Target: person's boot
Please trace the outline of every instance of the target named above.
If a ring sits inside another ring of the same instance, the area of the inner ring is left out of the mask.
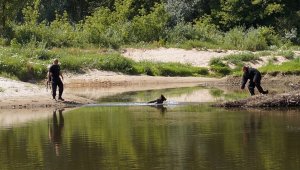
[[[64,99],[60,96],[59,95],[58,100],[63,101],[65,101],[65,99]]]
[[[268,90],[264,91],[262,87],[261,86],[257,86],[258,91],[262,94],[268,94]]]
[[[65,100],[61,97],[59,97],[58,100],[63,101]]]

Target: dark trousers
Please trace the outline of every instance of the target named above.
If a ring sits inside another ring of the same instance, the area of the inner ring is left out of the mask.
[[[252,81],[250,81],[249,84],[248,88],[251,95],[255,95],[254,88],[256,87],[259,92],[263,94],[266,94],[266,91],[264,91],[260,84],[260,81],[257,81],[257,83],[255,83]]]
[[[61,98],[63,93],[63,87],[64,89],[62,81],[59,79],[60,80],[52,81],[52,95],[54,99],[56,97],[57,85],[59,89],[59,98]]]

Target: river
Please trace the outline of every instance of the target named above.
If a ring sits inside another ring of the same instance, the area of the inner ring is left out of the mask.
[[[246,97],[248,93],[236,91],[228,91],[216,88],[196,87],[188,87],[186,88],[177,88],[123,93],[104,98],[99,98],[97,104],[89,105],[76,109],[34,110],[0,110],[0,169],[111,169],[240,169],[262,170],[267,169],[300,169],[300,109],[240,109],[230,110],[222,108],[214,108],[209,105],[213,102]],[[167,103],[161,106],[149,105],[145,102],[153,99],[163,93],[168,98]]]

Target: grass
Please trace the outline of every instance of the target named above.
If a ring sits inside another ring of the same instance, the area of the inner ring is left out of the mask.
[[[294,74],[299,75],[300,73],[300,57],[298,57],[290,61],[282,63],[281,65],[276,65],[272,63],[267,64],[269,65],[264,66],[259,69],[262,73],[266,73],[275,74],[279,73],[279,72],[287,74]]]
[[[249,62],[257,60],[259,60],[259,56],[252,54],[254,53],[248,52],[241,52],[243,53],[235,54],[231,54],[224,57],[223,60],[228,61],[228,62],[233,64],[235,65],[239,65],[243,63],[244,62]]]
[[[120,55],[120,52],[112,49],[101,49],[92,47],[83,49],[77,48],[55,48],[50,50],[40,46],[8,47],[0,46],[0,75],[6,77],[23,80],[24,81],[33,80],[43,80],[46,76],[47,68],[52,62],[54,58],[58,58],[61,64],[62,70],[68,72],[81,72],[86,69],[94,69],[118,72],[131,75],[136,75],[143,74],[153,76],[216,76],[220,77],[228,75],[241,75],[241,66],[246,62],[251,62],[259,59],[260,56],[275,55],[281,55],[292,60],[281,65],[275,65],[271,61],[265,66],[259,69],[264,73],[276,73],[281,72],[289,74],[300,74],[300,67],[299,57],[295,59],[295,55],[293,51],[287,49],[279,51],[262,51],[255,54],[251,52],[242,52],[238,54],[233,54],[226,56],[223,58],[213,58],[209,64],[210,68],[195,67],[188,64],[172,63],[163,63],[147,61],[136,62]],[[234,64],[234,69],[229,68],[229,64]],[[192,47],[194,47],[192,44],[198,42],[191,42]]]
[[[37,49],[22,48],[0,47],[0,71],[2,75],[10,77],[16,77],[24,82],[32,79],[39,80],[46,78],[47,66],[50,65],[54,58],[58,58],[61,64],[61,69],[68,72],[80,72],[86,69],[95,69],[118,72],[131,75],[144,74],[154,76],[189,76],[208,75],[209,73],[207,68],[196,67],[186,64],[172,63],[140,62],[136,62],[130,59],[121,56],[118,52],[114,51],[105,50],[105,52],[93,49],[84,49],[86,50],[72,48],[68,49],[55,49],[49,50],[37,48]]]
[[[285,57],[285,58],[290,60],[293,59],[294,59],[295,53],[293,51],[289,50],[280,50],[282,51],[278,51],[277,54],[277,55]]]
[[[255,53],[255,56],[260,57],[265,56],[269,56],[273,54],[272,51],[262,51]]]

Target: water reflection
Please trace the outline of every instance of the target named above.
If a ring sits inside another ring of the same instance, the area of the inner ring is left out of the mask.
[[[166,107],[163,105],[149,105],[149,106],[157,109],[157,111],[158,109],[160,113],[163,117],[167,111],[167,107]]]
[[[59,156],[60,154],[60,149],[62,141],[62,134],[64,126],[64,118],[62,113],[63,111],[63,109],[59,109],[58,112],[59,118],[57,117],[57,113],[56,115],[57,110],[54,110],[53,113],[52,118],[52,122],[48,124],[49,134],[49,139],[52,143],[54,145],[56,156]]]
[[[177,105],[148,105],[137,103],[129,103],[122,100],[123,104],[107,103],[109,104],[81,108],[74,110],[50,110],[46,112],[30,111],[31,113],[22,114],[15,110],[9,114],[0,109],[0,118],[5,126],[0,126],[0,169],[126,169],[256,169],[300,169],[300,113],[300,109],[288,110],[284,109],[280,110],[229,110],[213,108],[204,103],[185,103]],[[209,94],[213,99],[234,96],[239,98],[243,94],[235,94],[226,91],[210,88],[197,87],[193,88],[167,89],[154,91],[137,92],[118,96],[128,101],[148,101],[164,92],[168,100],[181,101],[204,101],[205,94]],[[190,95],[197,96],[189,100]],[[111,97],[109,101],[114,101]]]
[[[255,138],[260,135],[260,134],[262,127],[262,121],[261,114],[254,113],[250,113],[250,117],[249,118],[245,118],[244,123],[244,127],[243,138],[244,144],[248,144],[250,140],[256,141],[255,140]]]
[[[300,146],[299,142],[300,138],[300,113],[297,109],[289,111],[283,110],[262,111],[256,110],[228,110],[212,108],[203,104],[195,104],[193,105],[178,105],[170,107],[161,105],[153,106],[107,106],[82,108],[70,111],[58,110],[50,111],[49,119],[30,122],[23,126],[16,126],[10,129],[0,129],[0,169],[100,169],[149,169],[284,169],[300,169]]]

